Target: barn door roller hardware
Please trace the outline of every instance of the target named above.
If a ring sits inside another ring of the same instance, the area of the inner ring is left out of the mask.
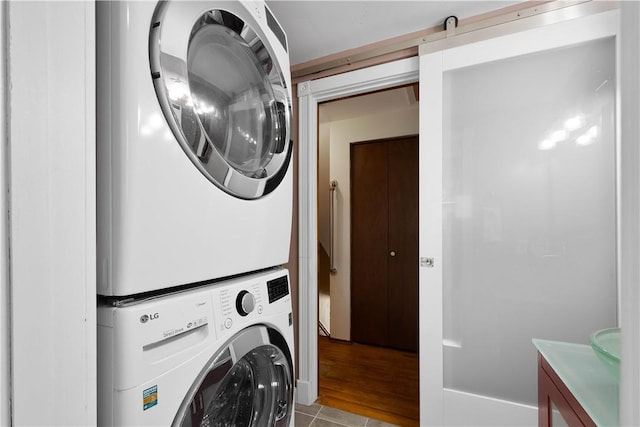
[[[314,60],[306,64],[296,64],[292,70],[292,77],[295,84],[299,83],[304,79],[308,80],[319,78],[320,73],[337,74],[345,71],[344,67],[351,69],[357,69],[372,65],[369,61],[376,62],[376,58],[388,55],[393,56],[394,60],[398,59],[402,56],[407,57],[418,55],[418,46],[429,43],[440,41],[454,35],[467,34],[480,30],[523,19],[548,13],[558,13],[563,9],[567,10],[568,16],[574,13],[578,15],[596,13],[619,8],[617,2],[582,0],[568,0],[566,1],[522,2],[514,11],[514,7],[503,8],[502,13],[475,21],[470,19],[460,25],[456,16],[448,16],[442,25],[425,30],[415,37],[406,39],[389,39],[379,47],[356,52],[349,51],[338,54],[324,61]]]
[[[444,22],[444,30],[446,33],[446,37],[449,37],[456,34],[456,29],[458,26],[458,19],[457,17],[452,15],[452,16],[447,17]]]

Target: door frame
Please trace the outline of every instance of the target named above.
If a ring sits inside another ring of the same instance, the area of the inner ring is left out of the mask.
[[[297,402],[306,405],[313,404],[318,396],[318,355],[317,332],[318,313],[317,254],[317,189],[318,103],[366,93],[417,82],[419,75],[419,57],[413,57],[368,68],[311,81],[302,82],[297,85],[298,107],[298,151],[299,183],[298,187],[299,213],[299,293],[298,297],[299,319],[299,334],[298,339],[299,359],[297,389]]]

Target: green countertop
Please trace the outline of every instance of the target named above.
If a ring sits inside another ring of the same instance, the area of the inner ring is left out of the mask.
[[[589,415],[598,426],[619,426],[619,383],[598,358],[592,348],[588,345],[583,345],[561,342],[533,339],[533,343]]]

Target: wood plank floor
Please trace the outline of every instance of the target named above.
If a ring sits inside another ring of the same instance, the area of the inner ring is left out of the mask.
[[[418,355],[414,353],[334,340],[324,337],[319,337],[319,404],[339,409],[405,427],[419,426],[419,397]]]

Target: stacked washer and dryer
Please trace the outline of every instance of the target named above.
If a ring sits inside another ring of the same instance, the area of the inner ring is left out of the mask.
[[[287,270],[281,266],[288,261],[291,229],[292,181],[290,122],[291,85],[286,35],[263,1],[176,1],[151,2],[97,2],[98,266],[98,425],[249,426],[289,426],[293,424],[294,353],[291,297]]]

